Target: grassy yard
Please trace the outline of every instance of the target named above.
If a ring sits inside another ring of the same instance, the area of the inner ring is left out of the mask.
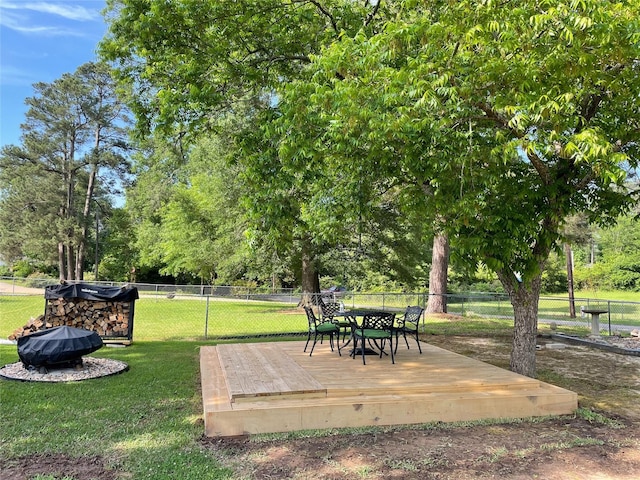
[[[136,301],[133,334],[134,341],[198,340],[249,337],[257,335],[280,335],[306,332],[306,318],[302,310],[296,308],[295,304],[272,302],[195,297],[178,297],[171,299],[161,296],[144,296]],[[0,295],[0,338],[5,338],[31,318],[42,314],[44,310],[44,299],[38,295]],[[513,316],[512,307],[507,300],[498,297],[458,300],[452,299],[448,306],[449,313],[477,319],[479,326],[470,328],[482,328],[482,319],[500,319],[511,325]],[[565,329],[585,333],[589,333],[589,318],[580,316],[579,310],[581,303],[577,302],[578,317],[573,319],[569,317],[568,302],[558,297],[542,297],[539,307],[540,328],[544,328],[551,321],[569,322]],[[590,306],[598,305],[610,310],[611,322],[615,325],[640,326],[640,303],[605,303],[601,298],[588,300]],[[418,298],[389,295],[359,296],[345,300],[346,306],[385,308],[400,311],[404,308],[397,305],[419,304]],[[601,316],[601,324],[605,329],[609,317]],[[606,298],[615,297],[612,291]]]
[[[203,433],[201,401],[199,390],[198,359],[200,342],[150,342],[140,341],[127,348],[102,348],[95,356],[113,358],[127,362],[131,370],[123,374],[83,382],[50,384],[46,383],[1,381],[2,404],[0,429],[2,433],[1,455],[7,459],[38,454],[65,454],[73,456],[100,456],[108,459],[108,467],[127,473],[134,479],[212,479],[231,478],[231,474],[200,448],[197,440]],[[0,346],[0,363],[4,365],[18,360],[16,348],[12,346]]]
[[[135,302],[133,336],[135,340],[204,340],[206,331],[209,337],[245,337],[255,335],[293,333],[306,332],[306,315],[293,304],[239,300],[233,301],[192,297],[170,299],[163,297],[143,297]],[[42,314],[44,310],[44,301],[41,296],[0,296],[0,338],[6,338],[17,328],[25,324],[29,319]]]
[[[217,479],[238,478],[232,464],[233,452],[214,450],[201,441],[203,430],[198,361],[200,346],[214,343],[203,339],[203,320],[207,307],[205,300],[157,299],[142,299],[136,304],[134,342],[127,348],[103,348],[92,355],[120,360],[129,364],[130,371],[118,375],[75,383],[50,383],[0,381],[2,407],[0,411],[0,468],[25,457],[46,455],[103,459],[107,471],[120,472],[121,478],[166,480],[171,479]],[[228,322],[230,333],[241,332],[245,334],[280,331],[303,331],[306,323],[303,315],[289,304],[227,302],[209,304],[209,321]],[[428,318],[425,331],[429,338],[506,338],[510,336],[513,321],[497,318],[454,318]],[[4,337],[31,315],[37,315],[44,309],[41,297],[0,297],[0,334]],[[0,345],[0,366],[18,361],[16,345]],[[563,386],[572,382],[561,375],[554,376],[542,369],[543,379]],[[77,480],[72,477],[33,476],[28,480]],[[358,432],[346,432],[357,441]]]

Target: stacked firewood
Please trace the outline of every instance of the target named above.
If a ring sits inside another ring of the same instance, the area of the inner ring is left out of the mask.
[[[25,325],[15,330],[8,338],[12,340],[42,330],[58,326],[66,326],[85,329],[91,331],[96,331],[101,337],[126,337],[129,329],[130,310],[131,306],[129,302],[94,301],[74,298],[70,299],[59,298],[54,300],[49,300],[45,308],[45,314],[32,319]]]

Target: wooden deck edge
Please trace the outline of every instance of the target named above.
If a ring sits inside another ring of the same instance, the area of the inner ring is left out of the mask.
[[[227,411],[231,410],[231,404],[229,394],[223,372],[218,360],[217,350],[215,346],[204,346],[200,348],[200,361],[201,383],[202,397],[204,412],[214,412]]]
[[[436,386],[432,385],[420,386],[390,386],[385,388],[384,394],[393,395],[409,395],[439,393],[450,393],[461,392],[465,393],[474,392],[482,392],[503,390],[508,391],[528,391],[538,388],[543,388],[544,383],[531,378],[532,381],[527,383],[507,381],[473,385],[456,385],[452,384]],[[380,395],[379,390],[368,388],[365,386],[360,388],[356,387],[348,389],[344,388],[338,389],[327,389],[327,397],[350,397],[356,395],[370,395],[375,396]]]
[[[536,417],[540,416],[570,414],[577,408],[577,397],[575,393],[556,387],[513,392],[495,392],[417,395],[408,397],[392,397],[371,399],[355,398],[348,402],[328,398],[316,403],[309,402],[287,403],[280,405],[273,402],[259,402],[247,407],[224,411],[204,410],[205,435],[213,437],[317,429],[428,423],[437,421],[446,422],[467,421],[487,419]]]

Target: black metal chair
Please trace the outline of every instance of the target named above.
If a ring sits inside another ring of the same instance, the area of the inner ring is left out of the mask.
[[[313,344],[310,353],[311,357],[319,336],[322,344],[322,342],[325,335],[329,336],[330,345],[332,352],[334,349],[334,335],[339,334],[339,328],[337,325],[330,321],[323,322],[317,318],[311,307],[304,306],[308,321],[308,335],[304,350],[305,353],[313,333]],[[338,350],[340,357],[341,355],[339,341],[338,342]]]
[[[321,301],[320,306],[321,318],[323,322],[330,321],[339,327],[338,340],[339,341],[340,332],[342,332],[343,338],[343,343],[346,338],[347,333],[350,331],[350,322],[345,317],[338,314],[342,314],[341,309],[341,304],[337,302],[327,302]]]
[[[358,351],[358,343],[360,343],[360,353],[362,354],[363,364],[367,365],[365,358],[367,349],[366,344],[374,344],[380,351],[380,359],[384,353],[385,344],[387,340],[389,341],[392,363],[395,364],[393,342],[393,332],[395,317],[395,313],[389,312],[372,312],[364,315],[361,324],[357,324],[355,320],[351,320],[352,337],[354,342],[354,347],[351,354],[354,359]]]
[[[420,354],[422,354],[422,352],[418,336],[418,326],[424,309],[419,306],[408,306],[406,309],[403,317],[399,319],[394,327],[395,341],[395,348],[397,352],[399,334],[402,333],[403,336],[408,349],[409,349],[409,344],[407,338],[407,334],[414,336],[416,340]]]

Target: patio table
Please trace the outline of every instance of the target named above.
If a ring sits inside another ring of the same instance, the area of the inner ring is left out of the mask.
[[[352,333],[347,341],[341,345],[341,349],[350,344],[353,339],[353,328],[361,326],[361,322],[358,322],[358,317],[362,318],[367,314],[390,313],[382,310],[368,309],[354,309],[350,310],[347,310],[343,312],[339,312],[334,316],[341,316],[348,320],[351,326]],[[365,355],[380,355],[373,348],[365,347]],[[359,347],[354,353],[354,349],[351,350],[350,355],[359,355],[362,353]],[[376,344],[376,347],[380,349],[385,355],[389,355],[381,347]]]

